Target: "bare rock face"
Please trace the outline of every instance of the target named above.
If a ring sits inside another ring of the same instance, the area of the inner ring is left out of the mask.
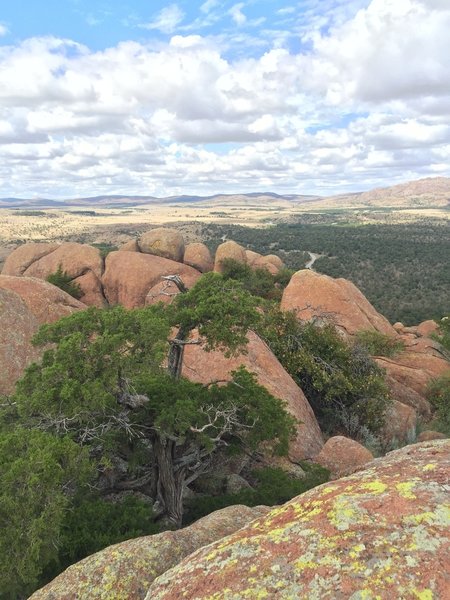
[[[45,280],[49,275],[55,273],[60,266],[72,279],[74,283],[78,283],[83,291],[80,301],[89,305],[103,306],[104,302],[101,285],[101,278],[103,270],[103,262],[99,249],[86,245],[71,242],[60,244],[26,244],[13,251],[6,261],[2,273],[4,275],[35,277]]]
[[[144,307],[149,292],[155,285],[162,282],[162,276],[178,274],[189,285],[189,281],[196,281],[201,274],[191,267],[162,257],[141,253],[116,251],[108,254],[106,258],[106,267],[102,280],[105,296],[111,305],[121,304],[126,308]]]
[[[71,566],[46,586],[32,595],[29,600],[72,600],[76,599],[103,600],[136,600],[144,598],[149,587],[156,577],[180,562],[184,558],[199,548],[234,532],[253,520],[267,513],[269,508],[260,506],[253,508],[236,505],[215,512],[203,518],[186,528],[176,531],[167,531],[160,534],[132,539],[107,548]]]
[[[22,376],[23,372],[28,365],[38,360],[41,352],[31,344],[31,339],[39,327],[39,321],[18,294],[11,290],[0,288],[0,394],[11,394],[18,379]]]
[[[213,270],[214,264],[211,254],[207,246],[202,243],[192,243],[187,245],[184,254],[183,262],[203,273],[209,272]]]
[[[400,380],[397,380],[392,374],[386,374],[385,379],[391,398],[392,398],[412,408],[422,417],[426,420],[431,417],[432,409],[428,400],[414,389]]]
[[[417,439],[418,442],[424,442],[434,440],[442,439],[446,439],[447,436],[443,433],[431,430],[425,430],[420,433]]]
[[[369,463],[365,470],[310,490],[225,538],[199,550],[156,579],[149,589],[146,600],[210,599],[279,598],[309,600],[315,598],[322,600],[376,598],[424,598],[447,599],[450,582],[448,491],[446,484],[450,467],[450,441],[444,440],[409,446]]]
[[[243,247],[231,240],[229,240],[219,245],[216,251],[214,267],[214,271],[218,272],[222,272],[221,262],[226,259],[232,259],[245,264],[247,259],[246,257],[246,253]]]
[[[276,275],[284,266],[283,262],[278,256],[274,255],[268,255],[266,256],[262,256],[256,259],[252,264],[252,268],[262,268],[268,270],[272,275]]]
[[[182,262],[185,250],[185,246],[183,237],[176,229],[170,228],[156,228],[143,234],[140,238],[138,243],[140,250],[144,253],[158,256],[178,262]]]
[[[86,309],[87,306],[53,285],[47,282],[37,278],[27,277],[17,277],[4,275],[0,275],[0,288],[6,290],[10,290],[18,294],[25,303],[31,312],[36,318],[39,324],[51,323],[71,314],[75,311]]]
[[[283,368],[266,344],[254,332],[248,332],[248,338],[247,353],[236,357],[226,358],[220,351],[207,352],[199,345],[190,345],[185,348],[183,372],[184,376],[193,381],[205,384],[215,381],[226,381],[231,379],[231,372],[243,365],[256,375],[258,383],[263,386],[273,395],[287,402],[287,410],[302,423],[297,428],[297,438],[290,443],[289,458],[294,461],[314,457],[319,453],[323,445],[321,432],[313,412],[304,394],[287,372]]]
[[[439,331],[439,326],[435,321],[431,320],[426,320],[418,325],[417,328],[417,334],[421,336],[428,337],[432,334],[437,334]]]
[[[145,298],[145,305],[156,304],[154,303],[162,302],[165,304],[171,304],[173,300],[179,293],[177,286],[173,282],[165,280],[161,280],[152,287],[148,292]],[[184,285],[189,289],[195,285],[195,284],[201,276],[200,272],[193,269],[190,271],[183,273],[182,278]]]
[[[137,240],[133,239],[134,240],[130,240],[122,245],[117,251],[121,251],[140,252],[140,249]]]
[[[382,429],[381,435],[387,443],[409,443],[415,439],[417,422],[417,414],[415,410],[409,406],[402,403],[394,399],[387,411],[385,423]]]
[[[87,307],[49,283],[38,279],[26,277],[17,277],[0,275],[0,394],[9,394],[13,392],[16,383],[28,365],[40,359],[43,349],[34,347],[31,343],[31,339],[41,324],[53,322],[76,311]]]
[[[348,280],[342,279],[334,279],[328,276],[317,273],[311,270],[301,270],[294,274],[290,282],[284,291],[281,303],[281,309],[285,311],[295,310],[299,319],[304,320],[319,319],[334,323],[339,330],[350,336],[361,330],[375,330],[392,337],[396,337],[396,331],[382,315],[378,313],[356,286]]]
[[[256,261],[261,258],[262,258],[262,255],[253,251],[245,249],[245,253],[246,257],[246,261],[249,266],[253,266]]]
[[[349,475],[373,459],[372,453],[363,446],[354,440],[341,436],[335,436],[328,439],[321,451],[313,460],[330,471],[332,478],[337,478]]]

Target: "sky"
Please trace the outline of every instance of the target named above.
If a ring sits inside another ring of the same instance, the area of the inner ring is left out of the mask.
[[[281,193],[330,195],[385,186],[423,177],[450,176],[450,0],[181,0],[172,3],[155,0],[23,0],[0,4],[0,197],[41,197],[59,199],[111,194],[163,196],[264,191]]]

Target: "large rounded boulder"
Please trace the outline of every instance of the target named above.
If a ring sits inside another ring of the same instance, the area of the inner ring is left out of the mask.
[[[107,255],[105,265],[105,271],[102,280],[105,297],[111,305],[121,304],[126,308],[133,308],[142,307],[151,302],[147,297],[151,289],[163,282],[162,277],[169,275],[179,275],[189,288],[201,276],[199,272],[187,265],[155,255],[133,252],[114,251]],[[161,294],[162,289],[158,288],[154,295]]]
[[[42,324],[53,322],[76,311],[87,307],[77,300],[50,284],[41,280],[27,277],[15,277],[1,275],[0,280],[0,394],[11,394],[14,390],[16,382],[21,378],[26,367],[39,360],[42,355],[43,349],[32,346],[31,339]]]
[[[183,237],[180,232],[175,229],[161,227],[163,228],[156,228],[145,233],[140,237],[138,243],[140,251],[144,253],[162,257],[168,259],[178,262],[182,262],[185,250],[185,246]]]
[[[374,330],[393,337],[397,334],[386,318],[379,314],[362,293],[353,283],[344,279],[335,279],[306,269],[297,272],[292,277],[290,282],[284,291],[280,308],[285,311],[295,311],[299,319],[307,321],[312,320],[327,321],[332,323],[346,335],[351,336],[362,330]]]
[[[194,268],[203,273],[209,272],[213,270],[214,264],[211,254],[207,246],[202,243],[197,242],[186,245],[183,261],[186,264]]]
[[[87,245],[69,242],[61,244],[27,244],[20,246],[12,252],[5,262],[2,274],[6,275],[36,277],[44,280],[50,275],[56,273],[59,267],[69,276],[74,283],[79,285],[82,291],[81,302],[88,305],[103,306],[104,302],[101,284],[101,278],[103,271],[103,260],[98,249]]]
[[[328,439],[318,456],[313,460],[329,470],[332,477],[337,478],[344,476],[349,475],[374,459],[372,453],[356,441],[343,436],[335,436]]]
[[[218,246],[215,256],[214,271],[218,272],[222,272],[222,261],[228,259],[232,259],[238,262],[246,264],[247,260],[246,253],[243,247],[231,240],[228,240]]]
[[[317,487],[299,496],[227,537],[196,552],[155,580],[148,592],[146,600],[210,599],[281,598],[333,600],[337,599],[414,598],[446,600],[450,586],[450,526],[448,480],[450,465],[450,441],[442,440],[409,446],[369,463],[365,469],[350,476]]]
[[[132,539],[107,548],[73,565],[46,586],[33,594],[29,600],[107,600],[138,600],[144,598],[149,587],[156,577],[180,562],[185,557],[197,549],[232,533],[258,517],[268,512],[269,508],[260,506],[253,508],[236,505],[214,512],[184,529],[177,531],[167,531],[160,534]]]
[[[247,336],[248,342],[245,354],[232,357],[225,357],[221,351],[206,352],[201,345],[187,345],[184,354],[183,375],[193,381],[206,384],[216,381],[229,381],[232,377],[232,373],[242,365],[255,374],[259,384],[263,386],[274,396],[286,402],[286,409],[299,421],[296,438],[290,443],[289,456],[292,461],[312,458],[319,453],[323,445],[322,435],[318,423],[310,406],[302,391],[282,366],[267,345],[255,333],[250,331]]]

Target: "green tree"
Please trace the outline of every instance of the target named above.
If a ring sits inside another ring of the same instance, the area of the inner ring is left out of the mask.
[[[366,349],[360,343],[348,344],[342,339],[332,325],[320,326],[299,321],[293,312],[283,312],[273,306],[266,311],[264,322],[259,327],[259,333],[264,338],[283,366],[296,381],[307,397],[321,426],[322,430],[330,434],[346,433],[352,437],[357,437],[367,431],[376,433],[382,425],[389,398],[382,371],[370,357]]]
[[[27,430],[18,428],[11,431],[0,431],[0,598],[17,599],[35,588],[43,568],[57,557],[60,530],[73,490],[89,480],[91,470],[86,451],[82,450],[68,438],[60,438],[38,430]]]
[[[62,266],[60,263],[56,272],[49,275],[45,280],[61,289],[76,299],[80,299],[82,297],[83,293],[79,284],[73,282],[71,277],[65,270],[64,272]]]
[[[229,384],[204,386],[181,378],[183,354],[186,344],[204,342],[206,351],[218,348],[229,354],[244,350],[247,331],[259,318],[254,299],[236,282],[226,281],[218,274],[210,273],[201,278],[194,288],[179,295],[170,307],[160,305],[129,311],[119,307],[103,310],[93,307],[41,328],[34,341],[40,345],[53,344],[45,351],[41,365],[32,365],[17,386],[16,398],[21,419],[60,434],[68,435],[81,445],[101,446],[104,457],[121,447],[145,457],[145,468],[140,470],[138,479],[129,481],[130,489],[135,489],[140,482],[153,483],[153,495],[157,500],[163,517],[176,526],[181,525],[183,488],[208,469],[211,455],[221,447],[245,445],[254,449],[262,440],[275,440],[274,448],[286,452],[288,440],[293,431],[293,420],[287,414],[281,401],[274,398],[244,369],[238,369]],[[164,356],[168,356],[166,371],[161,368]],[[174,280],[183,289],[182,281]],[[195,329],[196,339],[190,336]]]

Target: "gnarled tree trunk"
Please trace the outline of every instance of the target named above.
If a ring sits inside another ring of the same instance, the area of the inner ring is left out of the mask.
[[[182,502],[183,486],[186,473],[186,469],[182,467],[175,470],[174,466],[175,458],[175,442],[165,437],[156,434],[153,440],[153,449],[155,456],[157,468],[157,499],[161,506],[163,513],[171,524],[177,528],[181,527],[182,523],[183,507]]]

